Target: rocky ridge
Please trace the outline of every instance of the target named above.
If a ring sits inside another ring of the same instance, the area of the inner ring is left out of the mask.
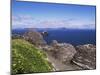
[[[35,45],[39,48],[45,51],[46,52],[51,54],[53,58],[57,59],[58,60],[67,65],[69,62],[70,64],[73,63],[82,68],[83,69],[95,69],[96,67],[96,46],[91,44],[80,45],[75,47],[71,44],[67,43],[59,43],[55,40],[54,39],[50,45],[47,45],[43,38],[43,36],[41,35],[42,34],[36,31],[29,31],[27,32],[23,35],[23,37],[24,39],[30,42]],[[74,70],[76,70],[75,68]]]

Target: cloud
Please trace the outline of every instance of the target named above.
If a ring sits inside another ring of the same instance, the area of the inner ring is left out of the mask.
[[[15,28],[23,28],[32,26],[35,22],[35,19],[32,17],[28,15],[18,15],[16,16],[12,16],[12,27]]]
[[[29,15],[15,15],[13,16],[12,17],[12,28],[60,28],[61,27],[70,28],[85,29],[94,29],[95,27],[95,21],[91,22],[88,22],[81,20],[71,18],[69,19],[60,19],[50,20],[52,19],[48,20],[38,20]]]

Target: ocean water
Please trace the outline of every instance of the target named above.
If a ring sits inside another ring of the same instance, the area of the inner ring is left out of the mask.
[[[94,44],[95,46],[96,42],[96,30],[92,30],[84,29],[86,30],[80,29],[38,29],[36,30],[40,32],[47,31],[48,32],[48,36],[45,36],[44,39],[49,45],[52,41],[52,40],[56,40],[60,43],[68,43],[72,44],[76,46],[77,45],[90,44]],[[19,29],[16,29],[18,30],[13,30],[12,33],[15,34],[13,33],[22,34],[26,31],[28,30],[23,29],[25,30],[21,29],[23,30]]]
[[[51,40],[56,40],[61,43],[65,43],[63,42],[68,43],[70,43],[74,45],[78,45],[87,44],[96,44],[96,31],[94,30],[52,30],[48,31],[49,35],[46,37],[43,38],[48,42],[46,43],[50,43],[49,44],[53,41]]]

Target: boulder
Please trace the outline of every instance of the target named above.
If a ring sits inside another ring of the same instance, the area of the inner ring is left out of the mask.
[[[42,35],[40,35],[42,34],[34,30],[30,30],[26,32],[25,32],[23,36],[24,39],[28,41],[37,46],[40,46],[41,44],[41,46],[46,44],[46,42],[44,40]]]
[[[96,67],[96,46],[91,44],[87,44],[85,45],[80,45],[76,47],[77,52],[72,60],[73,62],[84,69],[95,69]]]
[[[76,52],[75,48],[70,44],[66,43],[58,43],[58,42],[54,40],[51,44],[51,48],[52,46],[51,51],[53,56],[57,59],[63,62],[64,63],[70,63],[70,62],[75,54]]]

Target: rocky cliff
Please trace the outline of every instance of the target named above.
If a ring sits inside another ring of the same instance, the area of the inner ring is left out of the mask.
[[[43,38],[43,36],[41,35],[42,34],[36,31],[29,31],[27,32],[23,35],[23,37],[24,39],[30,42],[39,48],[46,51],[46,52],[50,52],[52,56],[56,59],[57,59],[63,63],[65,64],[70,63],[72,62],[78,66],[79,66],[83,69],[95,69],[96,67],[96,46],[91,44],[81,45],[79,45],[75,47],[71,44],[67,43],[59,43],[55,40],[54,39],[50,45],[47,45]]]
[[[96,46],[91,44],[88,44],[84,45],[80,45],[76,47],[76,50],[77,52],[74,56],[72,61],[76,64],[83,68],[84,69],[95,69],[96,67]]]
[[[75,64],[83,69],[95,69],[96,67],[96,46],[92,44],[90,44],[80,45],[75,47],[72,45],[68,43],[59,43],[55,40],[50,44],[52,45],[45,45],[47,46],[43,47],[43,50],[51,52],[52,56],[62,62],[66,64],[70,63],[74,63]]]

